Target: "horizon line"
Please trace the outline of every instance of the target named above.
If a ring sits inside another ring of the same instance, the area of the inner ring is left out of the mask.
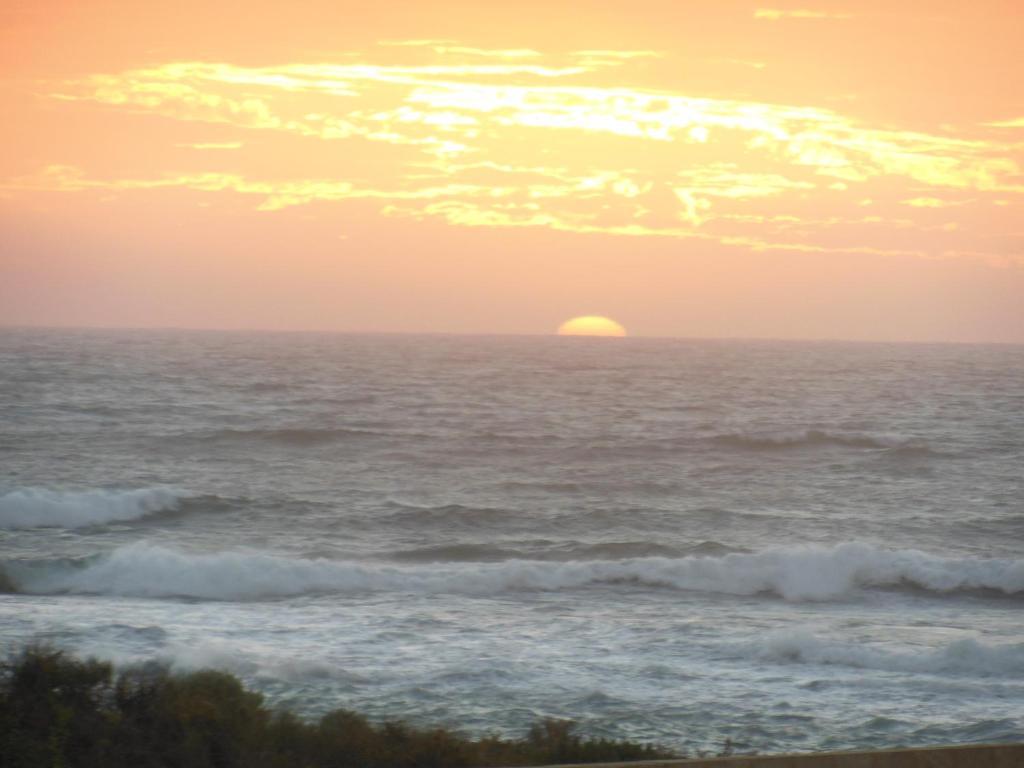
[[[888,339],[868,338],[772,336],[684,336],[628,334],[623,337],[581,336],[560,336],[557,332],[439,331],[364,330],[329,328],[277,328],[255,327],[106,325],[54,325],[18,323],[10,324],[0,322],[0,331],[96,331],[267,334],[366,336],[418,336],[483,338],[504,337],[508,338],[597,339],[614,339],[613,343],[632,340],[652,341],[770,342],[911,345],[1010,346],[1024,346],[1024,341],[925,339]]]

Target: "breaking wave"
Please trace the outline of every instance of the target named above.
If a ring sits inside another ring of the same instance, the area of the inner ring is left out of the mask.
[[[378,562],[296,558],[249,551],[195,554],[140,541],[84,560],[40,563],[8,562],[5,573],[15,590],[34,594],[75,593],[154,597],[180,597],[217,600],[248,600],[318,593],[382,591],[442,593],[495,594],[511,591],[576,589],[598,584],[627,583],[654,587],[735,595],[773,594],[792,602],[839,599],[861,589],[908,586],[938,595],[967,590],[987,590],[1010,595],[1024,593],[1024,559],[959,559],[938,557],[914,550],[886,550],[862,543],[849,543],[831,547],[774,548],[754,553],[731,553],[720,556],[648,557],[613,560],[462,562],[433,564],[391,565]]]
[[[61,492],[32,488],[15,490],[0,496],[0,529],[52,528],[81,528],[114,522],[134,520],[161,512],[176,510],[192,494],[172,488],[157,487],[131,490],[93,490],[74,492]]]
[[[772,661],[839,666],[886,671],[934,674],[953,674],[1010,677],[1024,677],[1024,643],[997,645],[990,645],[971,638],[956,640],[936,650],[897,651],[855,643],[821,639],[806,631],[786,631],[770,634],[757,651],[758,657]]]

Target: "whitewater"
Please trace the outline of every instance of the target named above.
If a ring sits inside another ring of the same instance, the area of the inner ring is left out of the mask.
[[[342,706],[380,718],[520,736],[538,717],[574,718],[584,733],[657,742],[693,753],[722,747],[763,752],[1022,740],[1024,731],[1024,347],[740,341],[8,329],[0,331],[0,643],[7,652],[37,641],[126,665],[156,661],[184,670],[213,667],[235,673],[277,705],[311,717]]]

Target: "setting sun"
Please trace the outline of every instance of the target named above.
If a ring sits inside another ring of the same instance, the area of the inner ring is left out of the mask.
[[[251,1],[241,21],[234,4],[12,1],[18,12],[0,13],[0,101],[5,152],[0,159],[0,324],[548,335],[565,307],[603,307],[629,318],[631,337],[751,337],[1024,342],[1024,245],[1019,224],[1024,198],[1024,69],[1016,65],[1024,21],[1006,2],[946,3],[946,10],[850,0],[782,7],[752,1],[601,3],[567,0],[554,15],[540,0],[413,3],[381,0],[370,9],[348,0]]]
[[[1024,452],[1024,0],[478,0],[0,0],[0,620],[0,733],[5,765],[289,765],[641,765],[940,765],[953,768],[1024,763],[1024,548],[1021,544]]]
[[[612,319],[601,316],[580,316],[564,322],[557,331],[558,335],[565,336],[590,336],[623,337],[627,335],[624,327]]]

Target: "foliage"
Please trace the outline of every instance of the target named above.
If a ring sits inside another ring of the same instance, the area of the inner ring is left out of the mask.
[[[357,713],[338,709],[311,723],[289,713],[268,710],[260,694],[246,690],[235,676],[211,670],[176,676],[161,666],[148,665],[115,673],[111,665],[93,660],[80,660],[52,648],[32,646],[0,665],[0,762],[7,768],[378,768],[469,768],[473,766],[512,766],[652,759],[678,756],[663,749],[630,742],[579,737],[570,721],[545,720],[533,726],[525,739],[511,740],[490,736],[472,740],[445,729],[419,729],[398,721],[375,725]]]

